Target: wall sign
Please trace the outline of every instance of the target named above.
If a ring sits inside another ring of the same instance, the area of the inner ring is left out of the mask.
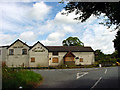
[[[23,48],[23,46],[15,46],[12,48]]]
[[[38,47],[36,48],[35,48],[31,51],[38,52],[45,52],[44,48],[43,50],[42,47]]]

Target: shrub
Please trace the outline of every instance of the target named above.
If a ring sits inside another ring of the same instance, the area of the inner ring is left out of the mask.
[[[2,88],[5,89],[12,88],[16,88],[17,89],[21,86],[24,88],[29,88],[27,87],[32,88],[33,88],[37,86],[37,85],[42,79],[41,75],[36,73],[32,71],[25,70],[17,69],[3,68],[3,69],[2,73],[3,72],[2,76],[3,74],[2,81]]]

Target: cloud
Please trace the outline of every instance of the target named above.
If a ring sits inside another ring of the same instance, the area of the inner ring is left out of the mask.
[[[37,37],[34,33],[35,32],[29,31],[21,33],[19,37],[21,37],[19,38],[25,41],[31,42],[35,41]]]
[[[62,32],[54,32],[50,34],[49,34],[47,38],[45,39],[47,40],[41,40],[42,43],[46,45],[53,45],[53,46],[57,45],[61,45],[62,43],[62,38],[66,35]]]
[[[4,33],[9,33],[9,35],[13,34],[17,35],[16,39],[19,38],[19,34],[21,33],[20,38],[27,41],[30,39],[27,39],[31,36],[33,36],[33,37],[30,42],[34,41],[36,38],[38,36],[33,34],[39,34],[41,35],[45,33],[45,29],[47,29],[51,27],[47,22],[43,21],[49,16],[47,16],[49,13],[52,7],[47,5],[43,2],[34,3],[32,7],[31,3],[23,3],[13,2],[9,3],[7,2],[5,3],[0,3],[0,32]],[[42,20],[42,24],[40,21],[40,20]],[[45,22],[45,26],[43,23],[43,22]],[[5,35],[9,37],[7,34],[5,34]],[[5,38],[6,42],[8,41]],[[11,38],[11,42],[13,41]],[[25,35],[29,34],[28,35],[28,36]],[[47,33],[47,30],[46,31]]]
[[[83,34],[82,40],[86,46],[91,46],[94,50],[99,49],[101,49],[104,53],[108,54],[113,52],[114,51],[113,42],[112,41],[114,40],[116,33],[116,31],[112,32],[111,31],[110,33],[111,29],[105,29],[107,28],[101,25],[94,24],[93,26],[88,29],[87,28]]]
[[[72,33],[76,31],[72,28],[72,27],[68,25],[69,26],[65,25],[63,27],[63,32],[67,32]]]
[[[47,16],[51,9],[51,7],[46,5],[43,1],[38,3],[33,4],[33,8],[31,9],[30,13],[29,13],[32,19],[37,20],[42,20],[43,21]]]
[[[75,33],[71,32],[72,33],[71,36],[78,36],[81,41],[87,46],[91,46],[94,50],[99,49],[101,49],[104,53],[108,54],[114,52],[113,42],[112,42],[114,39],[117,31],[111,32],[110,33],[111,29],[108,29],[104,26],[99,24],[100,21],[101,23],[102,19],[98,19],[92,15],[90,17],[87,21],[82,23],[77,23],[79,22],[72,19],[78,16],[75,15],[75,12],[72,13],[67,16],[61,15],[60,11],[59,13],[57,13],[55,18],[54,21],[55,22],[57,23],[58,21],[58,24],[64,24],[64,26],[68,26],[72,27],[72,29],[74,32]],[[65,29],[69,31],[69,29],[67,28]],[[67,34],[66,32],[65,36]],[[64,11],[63,9],[62,11]],[[65,32],[64,30],[63,32]]]
[[[55,18],[54,20],[52,20],[48,22],[47,22],[46,26],[43,27],[45,27],[49,26],[51,27],[46,29],[48,30],[44,29],[47,30],[44,32],[48,31],[49,32],[48,35],[45,40],[41,40],[41,42],[45,45],[55,45],[53,46],[58,45],[62,45],[62,40],[63,42],[64,36],[65,38],[68,33],[70,36],[71,33],[75,33],[75,31],[71,25],[67,24],[63,24],[59,25],[59,24],[54,22]]]
[[[1,32],[0,33],[0,46],[4,45],[2,46],[6,45],[10,45],[12,40],[13,42],[15,40],[17,36],[15,35],[5,34]]]
[[[79,15],[75,15],[75,12],[71,13],[67,15],[63,15],[60,13],[67,12],[63,9],[62,11],[57,13],[55,17],[54,22],[60,24],[77,24],[79,22],[75,20],[72,20],[77,16]]]
[[[76,13],[74,12],[72,13],[67,16],[65,15],[61,15],[61,12],[66,12],[65,11],[64,9],[60,12],[59,10],[56,14],[55,12],[53,7],[52,6],[48,6],[46,3],[42,2],[37,2],[35,3],[0,3],[0,45],[4,45],[9,43],[18,38],[22,39],[22,40],[33,44],[35,42],[38,40],[39,40],[45,45],[62,45],[62,41],[68,37],[71,36],[77,36],[85,45],[86,46],[91,46],[94,50],[99,49],[100,49],[105,53],[112,53],[114,50],[113,44],[112,40],[115,38],[116,30],[115,32],[111,32],[110,33],[111,29],[105,29],[107,28],[99,24],[99,22],[103,20],[102,19],[98,19],[92,15],[86,22],[81,23],[73,19],[78,16],[74,14]],[[54,16],[49,14],[55,14],[55,15],[56,16],[51,18],[50,16]],[[56,8],[58,8],[57,5]]]
[[[3,30],[15,32],[24,32],[22,31],[29,29],[25,27],[31,27],[33,31],[33,29],[36,29],[35,25],[37,24],[35,23],[39,23],[40,25],[40,22],[45,20],[47,19],[52,7],[50,6],[48,6],[43,2],[34,3],[32,7],[32,5],[28,5],[27,3],[17,3],[11,2],[13,3],[0,3],[0,26],[2,26],[2,28],[0,28],[0,31]]]
[[[15,27],[14,23],[10,23],[15,20],[18,22],[19,20],[21,23],[22,18],[19,16],[21,16],[20,13],[21,9],[20,11],[21,8],[18,8],[15,3],[10,4],[6,3],[0,3],[0,14],[1,12],[0,17],[0,26],[3,26],[0,28],[0,32],[2,30],[13,30],[11,29],[15,30],[16,26]]]
[[[61,38],[64,37],[64,33],[62,32],[54,32],[52,33],[48,36],[48,40],[51,41],[56,41]]]
[[[49,33],[47,38],[45,38],[47,39],[40,41],[46,45],[62,45],[62,41],[68,37],[71,36],[75,36],[79,37],[79,39],[83,42],[85,46],[91,46],[94,50],[99,49],[101,49],[104,53],[108,54],[114,52],[113,42],[112,41],[115,37],[116,32],[111,32],[110,33],[111,29],[108,29],[104,26],[99,24],[100,21],[103,21],[100,19],[98,19],[92,15],[86,22],[80,23],[76,23],[79,21],[74,21],[73,19],[75,16],[73,12],[70,16],[68,16],[70,15],[66,16],[60,14],[62,13],[58,12],[53,20],[47,22],[51,27],[53,30]]]

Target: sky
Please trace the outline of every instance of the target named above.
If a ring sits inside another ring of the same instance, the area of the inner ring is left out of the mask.
[[[117,31],[112,31],[112,28],[108,29],[105,26],[98,24],[103,21],[103,15],[101,15],[101,19],[99,19],[95,17],[92,15],[86,22],[82,23],[76,20],[73,20],[74,18],[78,16],[79,15],[75,15],[75,12],[72,13],[67,16],[66,15],[62,15],[61,12],[66,12],[63,7],[65,6],[65,4],[61,4],[57,2],[46,2],[40,1],[38,2],[1,2],[0,5],[0,46],[7,45],[9,45],[15,41],[15,40],[20,39],[24,42],[25,42],[29,45],[32,45],[39,41],[46,46],[60,46],[62,45],[62,41],[71,36],[74,37],[78,37],[84,44],[84,46],[91,46],[93,49],[94,50],[100,49],[103,53],[108,54],[110,54],[114,52],[114,45],[112,41],[116,38],[115,37]]]

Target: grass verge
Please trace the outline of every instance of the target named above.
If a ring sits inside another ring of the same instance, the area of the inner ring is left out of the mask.
[[[2,88],[3,90],[7,90],[8,88],[12,88],[19,89],[19,87],[22,87],[23,89],[27,88],[32,89],[38,86],[42,80],[42,76],[41,75],[36,73],[32,71],[30,71],[23,69],[13,69],[4,67],[3,69],[2,67]]]

